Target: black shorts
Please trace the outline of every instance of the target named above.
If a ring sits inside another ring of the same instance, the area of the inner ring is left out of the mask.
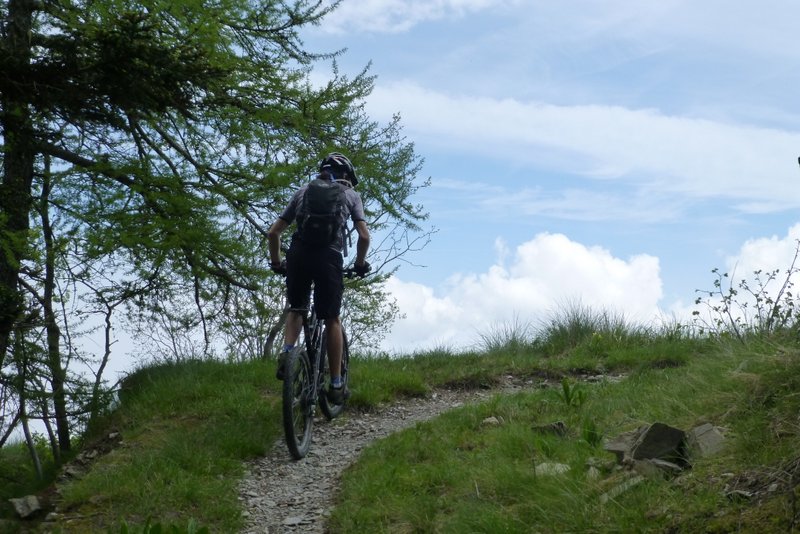
[[[315,305],[317,316],[322,319],[331,319],[340,316],[343,291],[343,257],[340,251],[327,247],[310,247],[294,239],[287,254],[287,297],[291,308],[308,308],[311,290],[313,284]]]

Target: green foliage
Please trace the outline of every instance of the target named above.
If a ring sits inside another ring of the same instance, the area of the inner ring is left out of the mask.
[[[399,308],[394,298],[386,289],[383,283],[388,278],[389,274],[381,274],[368,279],[346,280],[342,315],[347,331],[350,345],[360,350],[376,349],[382,340],[389,332],[395,320],[399,315]]]
[[[354,287],[349,319],[356,340],[376,340],[399,312],[382,285],[399,258],[426,245],[430,233],[421,227],[428,214],[412,197],[429,182],[419,176],[422,162],[402,133],[399,117],[381,125],[367,117],[363,105],[376,81],[366,68],[351,75],[341,74],[335,60],[343,52],[313,53],[304,50],[301,31],[322,21],[339,3],[273,0],[202,2],[191,0],[103,1],[97,2],[9,2],[2,13],[9,29],[0,36],[0,126],[4,159],[0,205],[0,372],[10,383],[23,373],[6,360],[14,335],[35,340],[43,350],[49,333],[52,347],[70,347],[69,354],[48,354],[42,375],[22,380],[38,399],[56,398],[43,411],[56,414],[60,444],[69,449],[69,436],[97,415],[107,388],[102,372],[115,349],[113,329],[126,328],[153,353],[142,355],[159,361],[214,357],[240,361],[263,356],[263,340],[276,323],[283,307],[282,288],[267,269],[266,232],[295,190],[314,172],[321,156],[333,149],[346,152],[358,168],[368,224],[383,237],[369,257],[379,273]],[[76,348],[95,345],[85,341],[93,324],[104,324],[106,344],[93,355]],[[74,380],[67,363],[80,361],[96,379],[93,384]],[[311,83],[322,67],[325,83]]]

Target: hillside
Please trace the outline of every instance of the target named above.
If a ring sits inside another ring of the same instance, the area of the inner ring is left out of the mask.
[[[687,532],[788,531],[795,525],[799,436],[800,349],[794,337],[755,339],[743,344],[724,337],[689,336],[674,328],[655,332],[614,323],[585,321],[555,323],[531,340],[512,332],[486,339],[483,351],[461,354],[438,351],[402,358],[357,358],[352,370],[354,393],[348,413],[328,430],[373,417],[397,401],[429,398],[438,389],[466,401],[472,392],[484,393],[478,402],[454,402],[443,415],[371,442],[341,476],[325,526],[332,532],[438,532],[621,531]],[[240,498],[243,477],[269,455],[284,454],[284,469],[299,468],[281,448],[280,409],[272,363],[188,362],[142,369],[129,376],[118,407],[93,434],[100,439],[117,436],[110,447],[92,448],[93,437],[85,438],[86,450],[97,450],[82,472],[58,484],[57,514],[52,521],[5,522],[7,529],[71,532],[103,531],[156,532],[154,525],[184,531],[234,532],[247,528],[247,498]],[[627,472],[603,446],[619,434],[656,421],[684,429],[708,422],[724,434],[724,448],[677,474],[652,476],[630,489],[603,499]],[[542,465],[565,465],[570,469],[561,476],[545,476]],[[542,434],[535,429],[555,423],[563,424],[563,433]],[[510,377],[520,386],[513,392],[494,390]],[[322,462],[342,461],[336,454]],[[308,531],[308,525],[297,524],[297,531]],[[597,467],[588,477],[588,464]]]

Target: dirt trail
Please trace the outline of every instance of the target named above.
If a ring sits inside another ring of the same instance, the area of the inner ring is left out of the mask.
[[[316,419],[311,449],[307,457],[299,461],[293,461],[282,439],[278,441],[267,455],[251,463],[240,487],[240,495],[247,523],[244,534],[271,534],[296,532],[311,533],[324,533],[327,519],[333,506],[333,498],[341,475],[345,468],[356,460],[361,451],[371,442],[462,405],[487,399],[496,394],[511,392],[527,387],[534,387],[532,380],[519,384],[510,377],[499,387],[491,390],[469,391],[439,390],[422,399],[407,399],[371,413],[346,413],[339,419],[329,423],[323,418]]]

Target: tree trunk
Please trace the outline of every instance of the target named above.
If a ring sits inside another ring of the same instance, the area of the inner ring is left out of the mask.
[[[22,412],[21,419],[25,440],[39,481],[43,479],[43,473],[42,466],[34,440],[29,427],[27,414],[24,407],[24,400],[21,408]]]
[[[40,409],[43,423],[45,427],[47,434],[54,460],[56,464],[61,464],[61,454],[56,436],[53,430],[50,417],[48,399],[44,397],[40,399]],[[45,391],[44,384],[40,384],[40,391]]]
[[[3,252],[0,256],[0,369],[5,360],[14,326],[22,310],[23,301],[18,288],[20,265],[28,243],[29,215],[32,205],[31,192],[35,153],[31,114],[24,76],[20,76],[22,82],[14,86],[16,90],[4,91],[0,98],[0,128],[4,140],[3,175],[0,184],[0,237]],[[13,66],[12,72],[26,73],[29,69],[31,54],[30,38],[34,7],[34,0],[10,0],[8,4],[8,16],[1,44]]]
[[[111,355],[111,349],[112,341],[111,339],[112,325],[111,317],[115,307],[102,300],[106,307],[105,316],[104,339],[104,354],[100,365],[95,375],[95,380],[93,385],[91,401],[91,408],[89,424],[90,429],[99,415],[101,406],[100,400],[100,396],[102,392],[102,380],[103,374]]]
[[[26,408],[27,399],[26,390],[28,377],[27,376],[27,366],[28,362],[24,352],[23,346],[24,342],[21,334],[15,335],[15,346],[14,350],[17,369],[18,379],[19,418],[21,422],[25,439],[37,476],[40,481],[43,477],[43,473],[40,459],[29,426],[27,409]]]
[[[54,412],[59,446],[61,451],[67,451],[71,449],[70,435],[65,386],[66,378],[66,372],[62,365],[60,349],[61,334],[53,307],[53,301],[55,289],[55,262],[56,254],[52,228],[50,224],[49,213],[49,201],[50,185],[49,164],[46,164],[43,177],[40,208],[43,234],[45,245],[45,274],[43,304],[47,343],[47,360],[51,378]]]

